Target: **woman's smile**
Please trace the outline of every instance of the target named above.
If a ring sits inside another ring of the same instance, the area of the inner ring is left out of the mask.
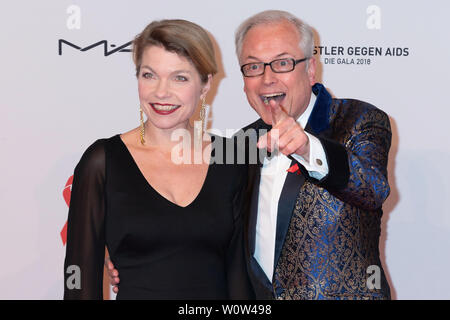
[[[154,103],[149,103],[154,111],[159,114],[162,115],[167,115],[172,113],[176,111],[181,105],[168,104]]]

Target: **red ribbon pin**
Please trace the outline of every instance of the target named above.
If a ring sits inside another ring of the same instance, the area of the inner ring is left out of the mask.
[[[297,163],[296,163],[290,167],[287,171],[291,173],[296,173],[298,175],[302,174],[301,173],[301,172]]]

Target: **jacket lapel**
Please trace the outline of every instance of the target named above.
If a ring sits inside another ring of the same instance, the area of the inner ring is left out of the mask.
[[[314,105],[313,109],[306,125],[305,130],[312,134],[317,135],[323,131],[329,129],[330,121],[330,109],[332,102],[332,98],[323,85],[317,82],[312,88],[313,93],[316,95],[316,101]]]
[[[253,185],[252,190],[250,202],[248,234],[248,241],[249,253],[251,257],[253,257],[255,250],[256,227],[257,217],[258,204],[259,186],[261,175],[261,170],[259,165],[252,165],[250,169],[252,171],[251,176],[252,181]]]
[[[301,187],[305,181],[305,178],[303,174],[300,174],[288,172],[280,197],[278,205],[277,221],[275,247],[274,266],[277,265],[290,223],[294,207]],[[297,162],[292,159],[291,166]]]
[[[260,158],[260,153],[257,153],[257,164],[252,165],[251,163],[249,166],[249,180],[252,185],[251,192],[248,226],[248,237],[247,237],[249,252],[251,258],[253,257],[255,249],[256,231],[257,214],[258,206],[259,187],[261,175],[261,170],[262,164],[264,160]],[[243,129],[245,131],[249,129],[254,129],[256,133],[256,139],[253,141],[258,141],[260,134],[260,130],[265,130],[267,131],[271,129],[271,127],[263,122],[262,119],[260,119]],[[250,145],[246,149],[256,148],[256,146]]]

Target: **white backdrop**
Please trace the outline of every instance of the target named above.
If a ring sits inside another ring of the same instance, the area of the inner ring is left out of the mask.
[[[0,63],[0,171],[0,299],[61,299],[63,291],[63,264],[65,249],[60,233],[67,219],[67,205],[62,193],[84,149],[97,139],[126,131],[138,125],[138,95],[130,52],[113,51],[128,42],[153,19],[184,18],[200,24],[210,32],[215,42],[221,71],[215,80],[215,86],[208,100],[212,107],[210,126],[221,130],[240,128],[256,119],[256,114],[248,105],[242,89],[243,85],[234,51],[234,29],[248,16],[266,9],[289,10],[316,28],[317,45],[324,48],[316,57],[320,65],[318,78],[337,97],[353,97],[371,102],[389,114],[393,131],[393,143],[389,159],[389,179],[392,191],[384,207],[383,228],[380,249],[394,299],[449,299],[450,237],[450,210],[448,205],[450,173],[445,168],[450,161],[449,104],[446,96],[450,69],[450,44],[448,40],[450,3],[438,0],[423,1],[353,0],[316,2],[292,0],[278,1],[222,1],[149,0],[143,1],[4,1],[0,15],[1,58]],[[103,44],[89,50],[80,51],[102,40],[107,40],[106,55]],[[72,43],[77,49],[65,43],[59,55],[59,39]],[[363,55],[364,49],[370,47],[378,55]]]

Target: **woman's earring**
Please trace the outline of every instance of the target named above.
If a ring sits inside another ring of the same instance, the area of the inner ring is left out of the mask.
[[[140,106],[139,112],[140,110],[140,136],[141,144],[144,145],[145,145],[145,138],[144,140],[145,133],[144,120],[143,115],[143,111],[141,107]]]
[[[203,98],[202,101],[202,103],[200,111],[200,117],[202,133],[203,133],[204,130],[206,130],[206,124],[205,119],[207,108],[207,106],[205,102],[205,98]]]
[[[195,144],[196,148],[201,147],[202,145],[203,136],[203,132],[205,129],[205,119],[207,110],[207,106],[205,102],[205,98],[203,98],[200,110],[200,115],[199,113],[200,118],[199,121],[194,121],[194,129],[195,127],[194,136]]]

